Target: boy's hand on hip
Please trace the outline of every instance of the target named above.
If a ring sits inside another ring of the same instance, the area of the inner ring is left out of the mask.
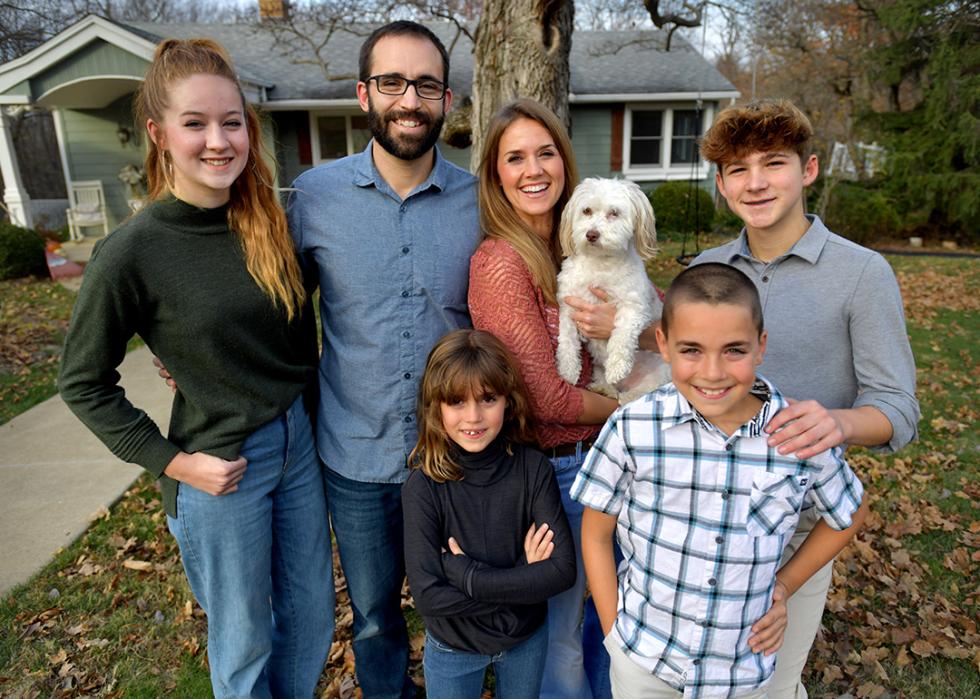
[[[806,459],[845,442],[846,438],[843,427],[833,413],[814,400],[799,401],[788,398],[790,405],[777,413],[764,428],[770,435],[767,441],[769,446],[778,448],[780,454],[794,454],[797,458]]]
[[[756,653],[763,653],[767,656],[777,652],[782,645],[788,621],[786,601],[788,597],[785,585],[777,579],[773,592],[772,605],[767,613],[752,626],[753,635],[747,640],[751,650]]]
[[[234,492],[238,489],[238,484],[244,476],[247,461],[242,457],[229,461],[201,452],[190,454],[181,452],[165,467],[164,474],[178,481],[189,485],[213,496],[219,496]]]
[[[545,522],[537,528],[533,522],[525,537],[524,547],[527,563],[531,563],[546,560],[550,557],[554,549],[553,536],[555,535]]]

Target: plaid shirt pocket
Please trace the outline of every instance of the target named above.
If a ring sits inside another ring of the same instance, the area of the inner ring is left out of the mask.
[[[746,524],[747,535],[757,537],[783,534],[796,528],[804,497],[806,480],[794,474],[767,472],[760,472],[753,475],[753,479]]]

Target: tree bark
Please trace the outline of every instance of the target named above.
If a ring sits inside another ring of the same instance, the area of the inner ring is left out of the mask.
[[[569,59],[574,11],[572,0],[485,0],[476,36],[473,92],[471,170],[477,171],[484,139],[493,116],[500,107],[516,98],[527,97],[535,99],[553,110],[565,124],[569,124],[568,101],[570,73]]]

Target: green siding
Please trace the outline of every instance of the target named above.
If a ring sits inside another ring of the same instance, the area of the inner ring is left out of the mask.
[[[34,95],[40,96],[60,85],[76,80],[107,75],[126,75],[142,79],[149,64],[144,60],[124,50],[97,39],[88,44],[31,80]]]
[[[598,106],[572,106],[571,111],[572,144],[581,177],[612,177],[610,158],[612,131],[612,118],[609,104]]]
[[[6,95],[12,95],[25,96],[33,99],[33,96],[31,92],[31,86],[28,80],[24,80],[8,89],[1,94]]]
[[[471,147],[462,149],[451,146],[441,141],[438,144],[441,155],[447,160],[465,170],[469,171],[470,167]]]
[[[119,170],[126,164],[142,165],[144,157],[145,130],[139,129],[139,142],[135,138],[122,145],[117,136],[119,124],[132,125],[131,101],[129,97],[118,100],[104,109],[92,110],[61,110],[62,124],[66,138],[67,166],[72,180],[101,180],[105,195],[111,230],[130,214],[127,202],[128,187],[118,179]],[[89,228],[86,233],[94,235],[94,229]]]

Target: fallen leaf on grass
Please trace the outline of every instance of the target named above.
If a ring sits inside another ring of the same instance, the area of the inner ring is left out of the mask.
[[[935,647],[927,641],[923,639],[918,639],[911,644],[911,648],[912,652],[921,657],[926,658],[932,656],[935,652]]]
[[[123,562],[123,567],[133,570],[140,571],[147,571],[152,569],[154,565],[150,562],[132,559],[128,559]]]

